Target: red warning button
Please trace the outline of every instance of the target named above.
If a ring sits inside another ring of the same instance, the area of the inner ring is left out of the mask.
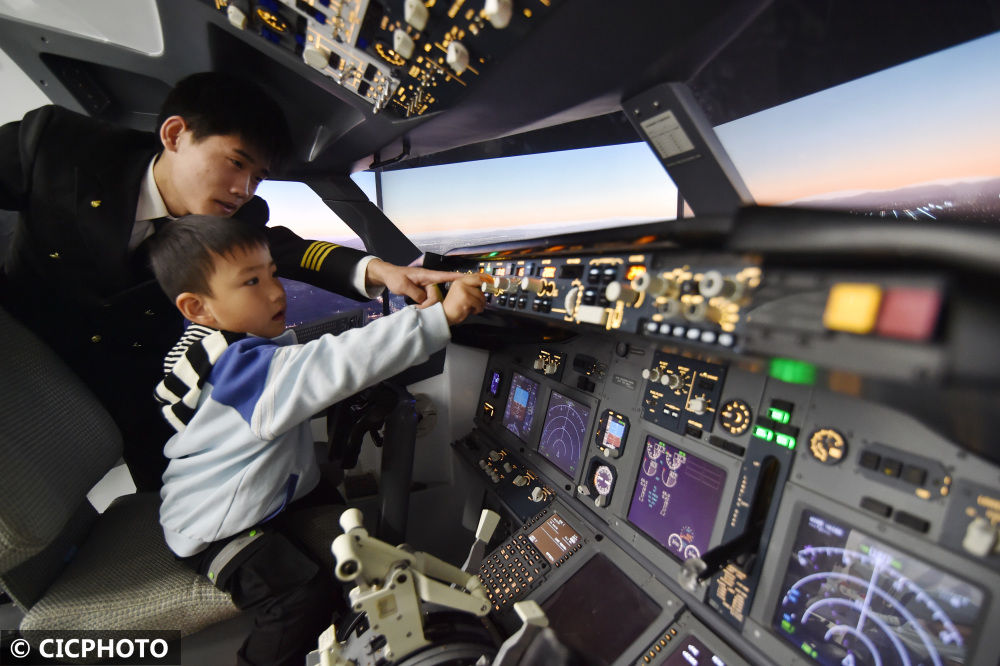
[[[942,296],[938,290],[926,288],[893,287],[885,290],[875,332],[881,336],[917,341],[925,341],[930,339],[936,327],[942,304]]]

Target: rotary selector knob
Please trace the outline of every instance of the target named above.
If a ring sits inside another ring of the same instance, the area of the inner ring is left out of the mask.
[[[534,502],[541,502],[544,498],[544,492],[540,486],[536,486],[531,492],[530,496],[530,500]]]
[[[536,358],[533,363],[533,369],[540,371],[543,371],[545,367],[545,361],[540,358]]]
[[[544,364],[544,368],[543,373],[546,375],[551,375],[556,373],[558,369],[558,364],[553,361],[549,361]]]
[[[700,415],[705,413],[707,405],[704,397],[698,396],[690,398],[687,408],[692,413]]]
[[[635,304],[639,298],[640,292],[619,282],[615,281],[608,284],[605,290],[605,298],[609,301],[614,302],[620,300],[627,306],[631,306]]]
[[[543,280],[536,278],[525,277],[521,280],[520,285],[521,289],[527,292],[531,292],[536,294],[540,294],[544,288],[545,284]]]
[[[641,374],[643,378],[653,382],[656,382],[660,380],[661,374],[660,370],[657,366],[653,368],[647,368],[642,370]]]
[[[631,280],[631,288],[637,291],[646,293],[651,297],[656,298],[661,296],[674,297],[679,294],[679,285],[673,280],[664,278],[647,273],[641,273]]]
[[[737,281],[731,277],[724,277],[721,272],[716,270],[712,270],[704,273],[699,285],[699,292],[706,298],[713,298],[719,296],[730,299],[734,298],[739,296],[743,286]]]
[[[979,557],[985,557],[995,551],[998,543],[998,528],[994,526],[985,518],[978,516],[968,524],[962,543],[963,548],[968,552]]]
[[[508,277],[501,277],[496,280],[496,288],[499,293],[515,293],[520,285],[519,281]]]
[[[671,372],[666,372],[661,378],[661,383],[667,386],[671,389],[676,389],[681,386],[682,381],[681,377],[675,373]]]

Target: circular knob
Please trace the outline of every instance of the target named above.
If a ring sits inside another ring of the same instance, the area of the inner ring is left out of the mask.
[[[533,365],[533,369],[538,370],[543,370],[545,366],[545,362],[540,358],[535,358]]]
[[[732,298],[737,297],[742,290],[742,285],[736,280],[731,277],[724,277],[720,271],[712,270],[704,273],[699,285],[699,292],[706,298],[712,298],[719,296],[726,298]]]
[[[697,322],[703,321],[706,318],[708,307],[704,302],[699,302],[697,303],[690,303],[684,306],[683,311],[684,316],[688,321]]]
[[[648,368],[642,370],[641,374],[643,378],[655,382],[660,379],[661,373],[658,367]]]
[[[968,552],[979,557],[985,557],[995,550],[998,540],[998,530],[988,520],[980,516],[971,521],[967,527],[962,543],[963,548]]]
[[[580,484],[577,488],[577,492],[582,495],[588,496],[591,494],[589,488],[585,485]]]
[[[700,396],[690,398],[687,408],[690,412],[700,415],[705,413],[706,409],[706,402],[704,398]]]
[[[666,318],[674,318],[680,316],[683,308],[681,302],[675,298],[672,298],[663,303],[658,303],[656,306],[656,310]]]
[[[675,373],[668,372],[661,378],[661,382],[665,385],[672,389],[677,389],[681,385],[682,381],[680,376]]]
[[[537,486],[531,491],[530,497],[531,501],[535,502],[539,502],[543,500],[544,494],[541,487]]]
[[[557,362],[550,361],[544,364],[544,369],[543,371],[545,375],[550,375],[555,374],[558,368]]]
[[[653,275],[649,273],[641,273],[631,280],[631,288],[640,292],[645,292],[654,298],[661,296],[674,297],[679,293],[679,288],[677,284],[674,280],[664,278]]]
[[[515,279],[506,277],[499,277],[495,283],[498,293],[515,293],[520,285],[519,281]]]
[[[525,277],[521,280],[520,285],[521,289],[527,292],[531,292],[536,294],[540,294],[545,284],[543,280],[536,278]]]
[[[640,292],[633,289],[629,286],[628,287],[617,281],[615,281],[608,284],[605,290],[605,295],[606,299],[613,302],[619,300],[623,301],[626,306],[633,306],[639,297]]]

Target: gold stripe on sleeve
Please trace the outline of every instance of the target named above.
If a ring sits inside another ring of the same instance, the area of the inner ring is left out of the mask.
[[[329,246],[324,249],[315,260],[315,266],[314,270],[319,271],[323,263],[326,258],[330,253],[334,249],[339,246],[333,244],[329,244]]]
[[[312,256],[322,247],[326,244],[320,241],[313,241],[308,247],[304,253],[300,265],[303,268],[311,268],[310,264]]]

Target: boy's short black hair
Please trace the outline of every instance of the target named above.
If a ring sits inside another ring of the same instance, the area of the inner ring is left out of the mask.
[[[157,281],[169,299],[174,302],[179,294],[186,292],[211,295],[208,282],[214,269],[215,256],[227,256],[237,249],[250,249],[269,246],[265,227],[230,218],[208,215],[187,215],[164,225],[148,242],[150,263]]]
[[[166,119],[174,115],[183,117],[195,140],[217,135],[236,135],[263,154],[270,163],[272,172],[277,171],[290,153],[291,139],[285,115],[276,101],[257,85],[245,79],[219,72],[203,72],[187,76],[176,84],[162,104],[156,126],[158,132]]]

